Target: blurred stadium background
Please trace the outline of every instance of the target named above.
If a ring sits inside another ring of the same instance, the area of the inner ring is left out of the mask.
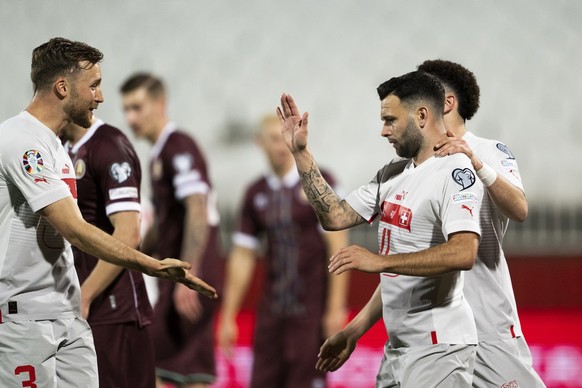
[[[335,0],[281,2],[268,0],[226,1],[175,0],[77,1],[5,0],[0,2],[0,71],[2,78],[0,120],[10,117],[24,108],[33,94],[29,76],[31,50],[55,35],[86,42],[102,49],[105,102],[96,114],[127,132],[120,109],[119,85],[132,71],[149,70],[161,76],[168,85],[170,117],[192,133],[206,152],[219,197],[225,250],[229,248],[229,233],[244,185],[267,167],[253,143],[253,133],[261,116],[274,110],[281,92],[293,93],[301,109],[310,111],[311,148],[321,164],[333,171],[348,192],[370,179],[377,168],[394,156],[394,151],[379,135],[380,125],[376,86],[388,78],[409,71],[426,59],[442,58],[460,62],[476,73],[482,92],[481,109],[467,127],[480,135],[505,141],[517,157],[530,204],[530,215],[524,224],[511,223],[505,241],[524,330],[534,356],[534,365],[549,387],[582,387],[582,168],[582,131],[578,115],[582,101],[582,24],[582,2],[567,0],[523,0],[483,2],[474,0],[428,1],[373,0],[362,2]],[[371,387],[385,337],[381,325],[368,334],[344,368],[329,377],[333,387]],[[250,349],[253,304],[261,284],[257,281],[241,315],[241,348],[233,360],[220,359],[220,378],[215,387],[245,387],[252,356]],[[376,285],[377,277],[354,273],[349,307],[357,312]],[[375,249],[375,232],[363,226],[352,233],[352,241]],[[135,144],[145,166],[150,146],[138,140]],[[148,193],[146,173],[143,190]]]

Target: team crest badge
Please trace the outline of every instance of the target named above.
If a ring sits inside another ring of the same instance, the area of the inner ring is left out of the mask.
[[[39,174],[42,170],[44,165],[43,159],[40,153],[36,150],[27,150],[23,155],[23,165],[27,173],[31,175]]]
[[[505,144],[501,143],[497,143],[496,147],[508,156],[508,159],[515,159],[515,157],[511,151]]]
[[[80,159],[76,161],[75,162],[74,167],[76,179],[81,179],[84,177],[86,170],[86,165],[84,161],[85,160]]]
[[[457,168],[452,172],[452,176],[455,182],[463,187],[462,190],[464,190],[472,186],[475,182],[476,178],[472,170],[468,168],[463,169]]]
[[[131,168],[128,162],[125,162],[121,163],[113,163],[110,168],[110,172],[113,179],[117,181],[118,183],[122,183],[128,179],[131,175]]]

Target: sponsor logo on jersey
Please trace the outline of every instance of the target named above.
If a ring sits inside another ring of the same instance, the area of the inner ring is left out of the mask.
[[[382,213],[381,222],[384,222],[394,226],[408,230],[410,233],[411,229],[410,227],[412,216],[412,212],[409,208],[396,204],[389,202],[384,202],[382,206]]]
[[[512,160],[504,159],[500,161],[500,162],[503,167],[513,167],[515,166],[515,162]]]
[[[396,201],[400,201],[404,200],[406,196],[409,193],[406,191],[402,191],[402,193],[401,194],[397,194],[395,195],[395,199]]]
[[[77,179],[82,179],[84,176],[86,172],[86,165],[84,161],[85,160],[79,159],[75,161],[74,166],[75,171],[75,175]]]
[[[124,162],[120,163],[113,163],[110,167],[110,173],[113,179],[119,183],[123,183],[125,181],[130,178],[132,172],[131,167],[128,162]]]
[[[471,169],[467,168],[462,169],[458,168],[453,170],[452,175],[453,178],[456,183],[462,186],[462,191],[470,187],[474,184],[476,180],[475,175]]]
[[[472,202],[477,203],[478,201],[478,197],[475,193],[469,192],[463,192],[459,193],[456,193],[451,196],[452,202],[455,203],[468,202]]]
[[[136,187],[120,187],[118,188],[110,189],[109,192],[109,196],[110,200],[115,200],[125,198],[137,198],[139,197],[138,190]]]
[[[501,143],[497,143],[496,147],[508,156],[508,159],[516,159],[511,151],[505,144]]]
[[[43,170],[44,162],[42,157],[40,153],[36,150],[27,150],[23,155],[23,165],[27,173],[31,175],[39,174]]]
[[[466,206],[468,205],[463,204],[461,207],[461,209],[466,210],[470,213],[473,218],[473,212],[474,206],[472,207]]]
[[[182,173],[190,171],[192,167],[193,163],[193,158],[191,154],[187,153],[182,153],[184,154],[178,154],[174,156],[172,162],[174,167],[177,171],[178,173]]]
[[[48,182],[46,178],[45,177],[42,177],[38,178],[34,178],[34,183],[42,183],[40,182],[48,184]]]

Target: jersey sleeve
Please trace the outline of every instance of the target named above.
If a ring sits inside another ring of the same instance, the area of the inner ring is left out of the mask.
[[[55,202],[72,195],[69,187],[61,178],[56,166],[56,156],[50,148],[50,146],[39,141],[33,138],[11,147],[6,147],[4,152],[0,152],[0,159],[8,179],[18,188],[25,198],[33,212],[35,212]]]
[[[101,143],[104,149],[92,153],[95,166],[95,173],[99,185],[104,195],[106,213],[108,216],[115,213],[123,211],[141,211],[140,199],[141,169],[138,158],[131,144],[119,137],[109,136],[107,143]]]
[[[243,202],[238,218],[237,225],[233,237],[233,243],[236,245],[251,249],[256,249],[259,244],[259,236],[262,231],[259,221],[258,215],[255,209],[255,201],[267,200],[259,194],[253,194],[253,190],[247,190]]]
[[[512,184],[524,191],[523,185],[519,171],[517,160],[509,148],[501,142],[493,141],[488,146],[483,158],[483,161],[494,169],[499,175],[503,177]]]
[[[458,232],[473,232],[479,235],[481,234],[479,219],[480,206],[483,194],[483,186],[471,166],[470,160],[463,154],[449,156],[451,163],[448,163],[446,171],[448,174],[443,179],[442,196],[439,200],[441,203],[439,215],[441,219],[444,238],[448,240],[448,235]]]
[[[379,206],[381,199],[379,196],[380,185],[395,176],[401,173],[409,162],[409,159],[395,158],[391,162],[380,169],[369,183],[348,194],[346,200],[351,207],[359,214],[371,224],[380,212]]]
[[[210,185],[207,174],[205,158],[193,139],[183,135],[179,135],[172,138],[171,152],[169,163],[172,174],[172,180],[176,199],[181,200],[195,194],[208,194],[210,190]]]

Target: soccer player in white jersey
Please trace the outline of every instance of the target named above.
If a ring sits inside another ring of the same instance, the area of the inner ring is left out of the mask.
[[[479,87],[473,73],[459,64],[442,60],[427,60],[417,68],[437,77],[445,89],[445,124],[449,137],[436,145],[436,155],[443,157],[455,153],[464,153],[470,158],[474,169],[486,187],[486,194],[483,199],[480,215],[482,236],[477,259],[473,269],[465,274],[464,292],[474,313],[479,339],[473,379],[473,387],[541,387],[545,386],[532,367],[531,356],[521,330],[507,264],[501,245],[509,219],[522,221],[526,218],[528,208],[515,157],[503,143],[478,137],[466,129],[465,122],[473,117],[479,106]],[[322,348],[317,366],[325,370],[337,369],[347,360],[354,349],[357,341],[379,318],[378,310],[382,307],[378,289],[363,310],[337,335],[330,337]]]
[[[463,153],[469,157],[473,166],[486,188],[487,195],[483,197],[480,220],[482,235],[476,262],[472,270],[466,273],[464,291],[474,313],[479,337],[473,383],[473,387],[544,387],[545,385],[532,367],[531,354],[522,333],[508,266],[502,247],[502,242],[510,219],[522,222],[527,216],[528,206],[515,157],[506,145],[498,141],[478,137],[466,129],[465,122],[473,117],[479,106],[479,86],[473,73],[459,64],[443,60],[427,60],[417,68],[438,78],[445,88],[445,124],[450,138],[436,144],[436,155],[442,156]]]
[[[157,260],[128,247],[109,235],[84,221],[76,203],[76,184],[73,166],[58,137],[59,132],[70,122],[87,127],[91,124],[92,111],[102,102],[100,62],[103,56],[100,51],[83,43],[56,37],[33,50],[31,78],[34,85],[34,96],[26,110],[0,124],[0,257],[0,387],[48,387],[53,388],[98,387],[97,366],[91,331],[80,311],[80,285],[74,268],[71,243],[90,254],[113,263],[142,271],[150,275],[174,279],[211,297],[216,297],[215,289],[189,273],[190,264],[173,259]]]
[[[463,270],[471,269],[476,256],[479,240],[479,199],[483,193],[482,185],[476,178],[469,159],[462,154],[444,158],[434,158],[434,145],[447,137],[443,120],[444,90],[439,81],[423,72],[413,72],[389,80],[378,87],[381,104],[381,118],[384,124],[381,134],[389,140],[401,157],[410,158],[403,172],[385,182],[372,182],[351,193],[345,200],[340,199],[323,178],[307,146],[308,113],[300,114],[291,96],[283,94],[278,112],[282,125],[282,132],[295,158],[304,189],[324,228],[332,230],[343,229],[372,220],[380,212],[381,219],[378,231],[379,255],[358,246],[343,247],[333,256],[330,268],[359,260],[366,263],[360,270],[381,273],[382,313],[390,339],[386,345],[384,359],[377,378],[377,387],[467,387],[471,385],[477,335],[473,315],[463,295]]]

